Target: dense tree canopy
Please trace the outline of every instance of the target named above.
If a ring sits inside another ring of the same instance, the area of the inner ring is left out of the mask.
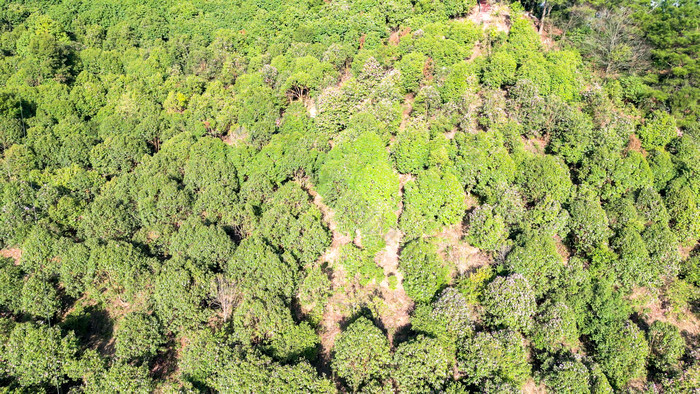
[[[700,93],[698,68],[700,7],[697,1],[549,1],[367,0],[226,1],[222,0],[0,0],[0,392],[121,392],[520,393],[692,392],[698,388],[698,307],[700,300]]]

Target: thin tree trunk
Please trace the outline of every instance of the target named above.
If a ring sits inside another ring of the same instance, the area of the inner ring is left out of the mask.
[[[538,29],[538,33],[540,34],[542,33],[545,22],[545,20],[548,15],[550,10],[551,10],[551,6],[550,6],[545,2],[543,9],[542,16],[540,20],[539,28]]]

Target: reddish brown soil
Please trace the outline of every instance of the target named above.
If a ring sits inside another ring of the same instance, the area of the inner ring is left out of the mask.
[[[19,265],[21,261],[22,251],[18,248],[8,248],[4,249],[0,249],[0,255],[4,258],[12,258],[17,266],[18,265]]]

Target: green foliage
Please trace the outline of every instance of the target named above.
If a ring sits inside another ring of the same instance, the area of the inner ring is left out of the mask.
[[[394,210],[397,204],[398,190],[398,177],[391,168],[384,145],[374,132],[365,132],[352,141],[341,142],[330,151],[319,171],[319,192],[334,210],[339,221],[340,230],[349,233],[355,233],[358,229],[362,236],[364,248],[376,249],[382,245],[381,237],[397,220]]]
[[[491,266],[486,266],[480,267],[467,278],[462,277],[458,284],[459,291],[465,298],[467,302],[474,304],[478,303],[482,296],[486,286],[495,277],[495,273]]]
[[[529,201],[538,202],[546,198],[565,203],[568,201],[573,186],[571,182],[568,168],[563,161],[554,156],[545,155],[547,156],[531,156],[521,163],[523,170],[519,173],[518,182],[524,195]]]
[[[135,359],[147,360],[155,356],[165,341],[161,332],[161,328],[157,320],[153,316],[141,313],[132,312],[123,317],[118,323],[115,332],[115,354],[117,358],[127,361]]]
[[[533,329],[532,340],[535,347],[539,349],[543,349],[553,353],[561,349],[571,349],[577,346],[579,338],[579,334],[576,321],[576,312],[563,302],[554,303],[550,302],[546,302],[539,307],[539,311],[535,317],[535,328]]]
[[[504,85],[509,85],[514,83],[515,79],[517,64],[516,60],[506,51],[497,51],[489,59],[488,63],[484,67],[482,80],[485,85],[498,88]]]
[[[464,296],[459,291],[454,288],[448,287],[430,304],[418,304],[411,319],[413,330],[431,337],[439,339],[441,344],[452,351],[456,350],[456,346],[463,340],[473,334],[475,315]]]
[[[51,319],[58,311],[60,307],[60,302],[58,293],[52,283],[51,283],[39,274],[35,274],[29,276],[25,281],[22,288],[20,302],[22,311],[26,313],[40,318]]]
[[[686,393],[698,386],[691,352],[673,327],[654,322],[648,330],[649,349],[636,325],[639,299],[627,293],[640,286],[657,291],[672,321],[694,311],[698,297],[698,256],[693,247],[700,236],[700,138],[697,78],[697,4],[688,0],[655,4],[534,2],[494,5],[488,22],[467,17],[478,5],[460,0],[156,2],[5,0],[0,8],[0,253],[0,378],[4,391],[21,392],[371,392],[519,392],[530,372],[552,392],[606,392],[647,389]],[[329,360],[318,360],[321,328],[340,315],[345,318]],[[397,244],[400,276],[379,260]],[[378,325],[349,316],[364,305],[376,312]],[[403,317],[393,315],[406,307],[399,291],[416,303]],[[484,255],[494,263],[469,270]],[[469,243],[486,253],[467,257]],[[330,360],[331,377],[318,375]]]
[[[672,324],[656,320],[651,324],[648,333],[649,346],[651,350],[651,362],[654,367],[661,371],[668,372],[672,372],[679,369],[679,361],[685,351],[685,343],[677,327]]]
[[[433,167],[418,174],[416,180],[407,182],[404,188],[404,209],[400,218],[399,227],[405,234],[407,239],[413,239],[425,234],[432,234],[447,226],[457,223],[462,219],[465,210],[464,193],[457,177],[450,168],[443,170]]]
[[[537,56],[534,54],[530,54],[528,58],[524,60],[524,61],[517,71],[516,78],[519,80],[527,80],[532,82],[537,89],[538,93],[545,96],[550,92],[551,78],[549,74],[546,59],[543,57]]]
[[[557,235],[563,238],[568,234],[568,228],[570,215],[568,211],[564,209],[559,201],[547,197],[535,205],[525,214],[524,225],[525,229],[553,236]]]
[[[697,194],[692,191],[688,186],[672,184],[667,193],[665,202],[670,216],[672,220],[671,224],[671,228],[675,233],[677,237],[682,244],[691,244],[700,237],[700,209],[697,202]]]
[[[629,288],[633,285],[647,285],[656,282],[659,276],[662,272],[657,271],[657,266],[652,263],[644,241],[639,233],[634,229],[629,227],[625,227],[612,242],[612,246],[616,249],[619,257],[612,265],[618,279],[624,288]]]
[[[484,293],[483,299],[482,303],[487,314],[487,320],[491,326],[498,327],[504,327],[527,333],[531,330],[533,323],[532,319],[536,310],[535,295],[527,279],[522,274],[513,274],[506,277],[498,277],[488,285]]]
[[[678,249],[678,242],[676,237],[670,229],[668,225],[664,223],[653,223],[644,230],[641,235],[645,242],[647,250],[652,260],[656,262],[659,267],[661,272],[676,272],[681,258]]]
[[[304,311],[306,312],[311,323],[316,325],[320,324],[326,303],[332,295],[331,288],[331,282],[327,275],[323,266],[316,265],[306,271],[304,277],[299,285],[299,288],[297,296]]]
[[[516,61],[521,65],[532,53],[536,53],[541,46],[540,39],[537,33],[531,23],[523,17],[516,17],[512,22],[512,23],[508,37],[507,49],[511,50]]]
[[[205,315],[200,307],[208,293],[207,282],[210,278],[194,267],[189,262],[176,258],[169,260],[162,266],[160,271],[154,279],[152,298],[154,311],[160,322],[171,331],[177,332],[185,328],[192,327],[203,322]]]
[[[420,336],[410,341],[400,344],[393,355],[393,363],[396,367],[396,371],[392,374],[400,391],[408,393],[418,393],[435,390],[440,390],[449,376],[450,368],[452,362],[449,355],[437,339]]]
[[[480,249],[491,251],[495,251],[504,246],[508,233],[504,219],[496,212],[492,206],[486,204],[475,208],[469,215],[469,228],[467,236],[467,240],[474,246]]]
[[[516,174],[516,166],[504,145],[504,137],[497,132],[475,134],[460,133],[455,136],[457,147],[455,165],[461,182],[466,185],[466,192],[473,191],[482,196],[491,196],[494,192],[494,188],[500,184],[512,183]]]
[[[171,238],[170,247],[170,254],[176,255],[191,259],[203,265],[209,264],[215,266],[226,261],[236,248],[222,227],[214,225],[207,226],[198,218],[194,216],[190,216],[185,222],[181,224],[176,234]]]
[[[580,67],[581,63],[580,55],[574,51],[553,51],[548,53],[547,57],[551,82],[551,93],[555,94],[567,102],[576,101],[583,86],[578,68]]]
[[[83,390],[87,393],[99,393],[107,391],[137,393],[142,394],[152,392],[154,384],[145,365],[141,366],[133,366],[127,363],[117,362],[108,369],[97,376],[92,380],[89,379]]]
[[[447,269],[437,253],[437,245],[433,242],[418,239],[407,243],[403,248],[399,260],[399,268],[404,272],[404,280],[403,284],[407,295],[416,302],[427,302],[431,301],[436,292],[440,290],[447,282]]]
[[[396,167],[399,172],[417,174],[427,166],[430,152],[429,147],[429,143],[430,137],[427,128],[418,125],[413,127],[409,127],[397,135],[397,141],[392,153],[396,161]]]
[[[190,333],[190,340],[182,349],[182,356],[178,359],[178,364],[185,381],[199,385],[205,385],[212,376],[218,372],[225,362],[233,357],[233,349],[230,345],[228,338],[225,337],[222,332],[215,333],[208,329],[201,329]]]
[[[264,212],[259,224],[262,233],[268,243],[291,254],[302,264],[307,264],[316,260],[330,243],[330,238],[327,230],[321,220],[321,211],[310,202],[310,197],[297,183],[289,182],[276,191],[269,202],[264,205]]]
[[[252,295],[262,292],[279,295],[288,298],[292,296],[297,279],[298,263],[291,261],[275,253],[274,249],[258,237],[251,237],[242,241],[229,261],[226,267],[228,278],[242,286],[241,290]]]
[[[527,379],[530,373],[530,368],[527,362],[527,353],[523,343],[523,337],[516,332],[505,330],[491,332],[479,332],[472,338],[465,341],[457,354],[459,370],[465,374],[467,381],[478,384],[489,378],[498,378],[519,386]]]
[[[593,379],[590,374],[588,368],[581,362],[574,359],[564,359],[564,360],[552,362],[544,375],[544,382],[547,388],[553,392],[574,394],[577,393],[591,393],[591,383]]]
[[[441,86],[439,86],[440,95],[445,102],[459,102],[466,95],[474,92],[477,88],[477,80],[474,69],[467,62],[460,62],[453,65],[449,70]]]
[[[652,116],[647,121],[638,131],[639,136],[642,142],[642,147],[649,150],[655,148],[663,149],[676,135],[677,131],[677,128],[675,120],[670,114],[660,111],[655,111]]]
[[[506,257],[504,264],[504,268],[510,272],[521,275],[529,282],[536,296],[541,297],[549,291],[562,273],[563,267],[562,256],[558,253],[556,245],[552,238],[544,234],[523,234],[521,244],[514,247]]]
[[[420,83],[423,78],[423,72],[427,59],[423,53],[413,52],[402,57],[397,66],[401,73],[401,85],[406,92],[411,93],[417,93]]]
[[[384,272],[382,268],[377,265],[374,261],[374,254],[371,250],[361,249],[352,244],[348,244],[341,248],[341,252],[340,261],[344,268],[348,272],[349,276],[358,279],[359,283],[364,286],[373,281],[377,283],[381,282],[384,276]]]
[[[15,326],[2,349],[3,372],[15,377],[22,387],[48,387],[60,385],[66,381],[66,373],[69,363],[76,358],[78,348],[76,340],[72,333],[63,336],[59,327],[49,327],[45,325],[37,325],[33,323],[23,323]]]
[[[569,209],[571,216],[570,224],[571,230],[571,234],[575,246],[585,252],[590,252],[595,248],[601,245],[605,245],[611,234],[608,225],[608,219],[598,199],[586,191],[583,191],[573,200]]]
[[[646,361],[650,351],[649,346],[642,331],[634,324],[629,321],[619,326],[615,325],[607,327],[596,339],[597,359],[603,371],[609,379],[612,386],[618,389],[622,388],[632,379],[643,377],[645,373]]]
[[[23,275],[20,268],[14,264],[14,260],[8,258],[0,259],[0,304],[4,310],[15,312],[20,310],[21,302],[21,294],[23,290]]]
[[[352,390],[357,391],[373,381],[381,381],[386,377],[387,367],[391,361],[390,350],[388,340],[381,331],[367,318],[361,317],[349,325],[336,339],[331,364],[333,370],[339,378],[343,379]]]

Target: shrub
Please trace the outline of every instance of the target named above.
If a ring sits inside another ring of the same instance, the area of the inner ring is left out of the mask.
[[[52,283],[41,274],[28,275],[24,283],[21,294],[21,308],[24,312],[34,316],[46,319],[50,319],[58,312],[61,305],[59,295]]]
[[[597,197],[585,192],[578,195],[573,201],[569,209],[571,216],[570,224],[574,245],[583,252],[589,253],[598,246],[606,244],[611,234],[608,224],[608,219]]]
[[[423,77],[423,69],[427,60],[426,56],[421,53],[413,52],[406,55],[398,62],[397,67],[401,72],[401,85],[406,92],[413,93],[417,92]]]
[[[546,370],[543,380],[545,385],[551,392],[573,394],[584,394],[591,393],[591,381],[593,380],[586,365],[581,362],[574,359],[565,359],[563,360],[557,360],[551,363]]]
[[[438,339],[423,336],[419,336],[408,342],[404,342],[398,346],[393,356],[393,364],[397,367],[391,375],[397,384],[399,391],[407,393],[416,393],[436,391],[441,390],[450,374],[450,368],[452,361],[450,356]]]
[[[135,366],[122,362],[116,362],[107,370],[101,373],[94,380],[89,380],[84,389],[85,393],[95,394],[107,392],[132,393],[145,394],[153,391],[154,385],[146,365],[140,366]]]
[[[529,332],[532,327],[532,318],[535,313],[536,309],[535,295],[528,281],[523,275],[518,274],[514,274],[506,277],[498,277],[487,286],[482,303],[487,314],[487,320],[491,326],[498,327],[504,327],[525,332]]]
[[[535,318],[535,327],[533,330],[532,339],[534,346],[538,349],[543,349],[553,353],[561,349],[571,349],[577,346],[579,338],[576,319],[576,312],[563,302],[547,302],[539,307],[539,311]]]
[[[457,145],[455,161],[455,166],[461,181],[465,186],[467,192],[473,191],[482,196],[490,196],[497,185],[513,183],[516,173],[516,166],[504,145],[504,139],[501,133],[495,132],[473,134],[459,133],[454,137]]]
[[[657,281],[661,272],[651,260],[644,241],[639,233],[634,229],[626,226],[614,240],[613,238],[612,245],[620,256],[613,264],[613,268],[619,281],[624,288],[630,288],[634,285],[648,285]]]
[[[665,201],[671,218],[671,228],[675,233],[682,244],[689,245],[693,244],[700,236],[700,207],[698,207],[698,199],[696,195],[689,186],[672,184],[667,192]]]
[[[637,131],[642,142],[642,147],[648,150],[655,148],[663,149],[676,135],[677,126],[674,117],[666,112],[658,110],[660,111],[655,111],[642,127]]]
[[[545,156],[532,156],[523,161],[521,165],[522,169],[518,176],[518,181],[521,189],[524,195],[529,201],[536,202],[541,201],[547,197],[565,204],[570,197],[573,186],[570,176],[568,168],[562,160],[555,156]]]
[[[567,210],[563,208],[561,202],[553,199],[549,197],[545,197],[545,199],[537,203],[526,212],[523,226],[526,231],[531,231],[550,236],[557,235],[564,239],[569,231],[568,227],[570,216]]]
[[[469,215],[469,227],[466,239],[474,246],[480,249],[488,251],[495,251],[504,246],[508,233],[505,222],[501,216],[496,212],[492,206],[486,204],[475,208]]]
[[[646,372],[646,363],[650,350],[643,333],[633,322],[627,321],[620,325],[614,324],[608,325],[595,337],[596,349],[596,357],[603,371],[610,381],[611,385],[617,389],[623,389],[630,380],[643,377]]]
[[[520,244],[514,247],[506,257],[504,264],[504,268],[510,272],[521,275],[529,282],[536,296],[540,297],[547,293],[563,271],[563,263],[561,255],[557,252],[556,245],[553,239],[549,236],[545,234],[526,234],[521,236]]]
[[[450,287],[445,289],[431,304],[419,304],[414,311],[411,321],[412,329],[417,332],[439,339],[442,344],[448,349],[455,350],[458,343],[473,334],[475,315],[467,301],[461,293],[455,289]]]
[[[331,364],[333,371],[355,392],[375,380],[379,381],[383,380],[388,372],[387,368],[391,361],[389,342],[383,333],[367,318],[361,317],[349,325],[347,329],[338,336],[335,343]]]
[[[392,152],[396,163],[396,168],[399,172],[416,174],[428,165],[429,147],[429,131],[420,124],[409,127],[397,135],[397,141],[392,148]]]
[[[67,335],[63,336],[58,326],[51,327],[30,323],[16,324],[0,354],[4,371],[17,379],[20,385],[24,387],[35,386],[55,387],[60,385],[66,381],[66,374],[69,366],[76,358],[78,349],[77,342],[72,332]]]
[[[410,181],[406,183],[404,191],[404,208],[399,223],[401,229],[409,240],[425,235],[430,235],[444,227],[460,222],[464,214],[465,208],[464,193],[456,175],[449,169],[442,170],[434,167],[419,173],[415,181]]]
[[[116,357],[125,361],[135,360],[147,360],[155,356],[165,342],[159,323],[155,317],[141,313],[130,313],[123,317],[117,326],[115,334],[116,343],[115,350]]]
[[[679,362],[685,351],[685,342],[682,337],[679,330],[675,325],[657,320],[652,323],[649,329],[648,334],[649,345],[651,350],[651,362],[654,367],[663,372],[674,372],[679,370]]]
[[[550,90],[551,79],[547,67],[546,59],[543,56],[534,56],[528,57],[518,69],[516,76],[517,80],[530,80],[537,88],[539,94],[546,96]]]
[[[465,374],[465,379],[474,384],[481,384],[485,379],[497,378],[520,385],[527,379],[530,373],[530,367],[527,361],[527,353],[523,343],[522,335],[512,331],[502,330],[493,332],[479,332],[472,338],[465,341],[457,355],[459,371]]]
[[[427,302],[431,300],[437,291],[441,289],[447,282],[447,270],[437,253],[437,247],[433,242],[417,239],[406,244],[401,252],[399,263],[399,268],[404,272],[404,280],[403,285],[406,291],[406,294],[416,302]]]
[[[515,74],[517,66],[517,61],[507,52],[502,50],[495,53],[490,57],[488,62],[485,66],[483,72],[482,82],[486,85],[490,87],[498,88],[504,85],[507,85],[515,83]]]

